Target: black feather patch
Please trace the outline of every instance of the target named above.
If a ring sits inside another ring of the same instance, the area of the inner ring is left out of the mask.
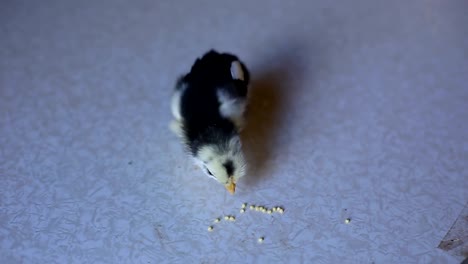
[[[232,161],[231,160],[227,160],[229,161],[226,161],[223,165],[225,168],[228,176],[232,176],[234,172],[234,168],[235,169]]]
[[[217,91],[221,87],[224,89],[231,89],[235,96],[246,98],[247,92],[247,87],[250,76],[245,66],[241,63],[244,71],[244,81],[237,80],[233,80],[230,72],[232,61],[240,61],[236,56],[226,53],[221,53],[211,50],[201,58],[196,60],[189,73],[180,79],[177,86],[181,86],[182,81],[185,86],[185,90],[181,98],[181,114],[183,118],[183,129],[188,146],[192,154],[196,154],[198,150],[202,145],[211,144],[219,145],[225,143],[237,133],[235,125],[229,120],[221,116],[219,111],[220,103],[218,102]]]

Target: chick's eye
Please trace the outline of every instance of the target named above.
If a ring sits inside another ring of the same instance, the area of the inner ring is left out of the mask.
[[[212,176],[213,176],[213,175],[209,169],[205,166],[205,169],[208,174]]]

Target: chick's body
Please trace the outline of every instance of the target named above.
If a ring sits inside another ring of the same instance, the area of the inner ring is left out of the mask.
[[[205,173],[226,186],[229,191],[233,193],[238,179],[244,176],[246,167],[239,136],[239,132],[242,128],[244,121],[243,116],[246,105],[248,84],[250,76],[244,64],[240,62],[236,56],[225,53],[219,53],[212,50],[196,61],[192,67],[190,72],[178,80],[172,102],[172,110],[175,120],[172,125],[173,130],[181,137],[189,152]]]

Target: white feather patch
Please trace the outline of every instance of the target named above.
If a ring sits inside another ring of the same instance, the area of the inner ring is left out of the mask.
[[[185,91],[186,87],[186,84],[182,84],[182,86],[177,89],[174,93],[171,100],[171,110],[174,117],[177,121],[181,121],[182,118],[181,113],[181,108],[180,103],[181,105],[181,99],[182,95]]]
[[[231,65],[231,75],[234,80],[239,80],[244,81],[244,72],[241,65],[239,61],[233,61]]]
[[[238,98],[231,96],[226,92],[221,89],[219,89],[217,93],[219,103],[220,103],[219,111],[222,116],[230,120],[235,124],[238,129],[242,128],[244,124],[244,115],[246,108],[247,103],[246,99]]]

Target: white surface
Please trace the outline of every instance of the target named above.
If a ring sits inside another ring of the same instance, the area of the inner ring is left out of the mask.
[[[340,3],[325,1],[150,1],[10,1],[0,3],[0,263],[175,263],[183,261],[211,263],[227,259],[230,263],[300,263],[459,263],[457,259],[436,248],[467,201],[468,121],[468,21],[466,1],[345,1]],[[252,171],[239,183],[236,196],[228,195],[223,187],[196,170],[184,154],[177,138],[168,129],[171,91],[178,75],[188,70],[195,58],[211,48],[232,52],[240,56],[251,70],[254,78],[248,125],[243,136]],[[243,202],[271,207],[282,204],[285,213],[269,215],[249,210],[243,216],[238,213]],[[213,232],[206,231],[214,219],[228,214],[237,215],[236,221],[215,224]],[[261,235],[266,239],[261,245],[256,242]]]

